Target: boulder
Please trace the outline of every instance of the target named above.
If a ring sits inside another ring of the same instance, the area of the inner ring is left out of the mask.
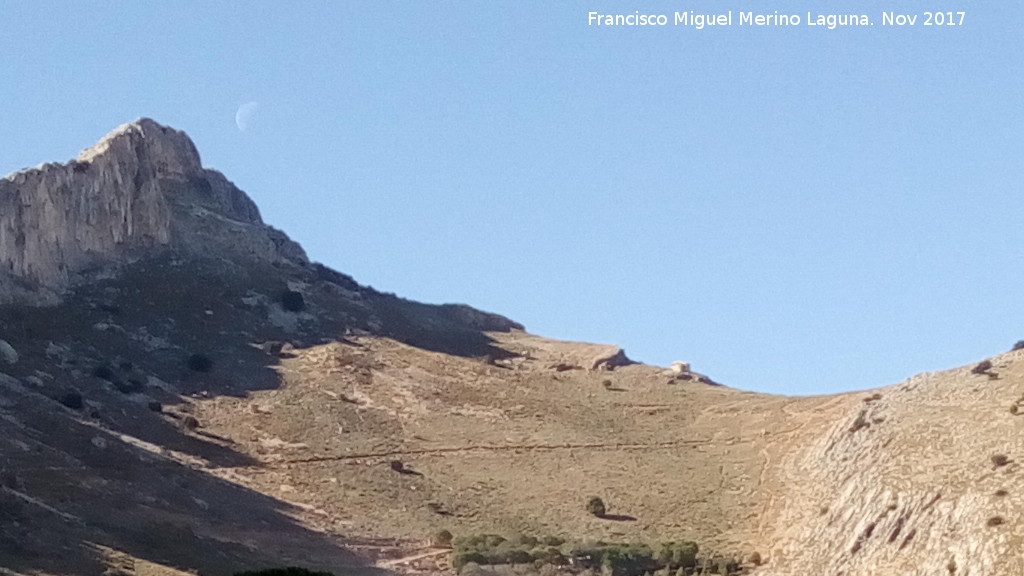
[[[0,339],[0,362],[12,365],[17,363],[19,359],[19,355],[15,349],[5,340]]]

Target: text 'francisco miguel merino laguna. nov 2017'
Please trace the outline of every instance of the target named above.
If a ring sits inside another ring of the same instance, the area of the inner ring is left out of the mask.
[[[829,14],[809,12],[803,13],[759,13],[751,11],[731,11],[720,13],[698,13],[691,11],[675,12],[671,14],[644,14],[636,11],[631,13],[606,14],[595,12],[588,12],[588,26],[682,26],[698,29],[709,27],[749,26],[754,27],[789,26],[815,26],[831,30],[842,27],[861,26],[873,26],[878,22],[885,26],[907,27],[912,26],[962,26],[967,12],[961,11],[900,13],[896,12],[883,12],[877,21],[866,14]]]

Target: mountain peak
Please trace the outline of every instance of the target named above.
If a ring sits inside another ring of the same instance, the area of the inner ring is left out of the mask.
[[[112,154],[146,155],[160,159],[162,176],[194,177],[203,171],[200,157],[195,145],[185,132],[168,127],[148,118],[141,118],[133,122],[124,124],[109,133],[94,145],[82,151],[75,162],[90,162],[100,156]]]
[[[257,205],[218,171],[204,169],[196,146],[186,134],[147,118],[121,125],[67,164],[47,164],[0,179],[0,303],[16,301],[41,303],[58,301],[62,292],[80,280],[83,273],[101,271],[166,250],[212,257],[307,263],[303,250],[279,231],[263,224]]]

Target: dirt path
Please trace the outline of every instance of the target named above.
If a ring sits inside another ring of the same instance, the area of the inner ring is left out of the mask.
[[[392,568],[398,565],[422,559],[439,556],[450,553],[452,551],[446,548],[440,549],[436,548],[432,548],[427,551],[399,558],[378,561],[375,566],[382,568]]]
[[[541,451],[572,450],[638,450],[661,449],[707,444],[707,438],[698,440],[681,440],[652,443],[636,443],[538,444],[496,445],[484,445],[415,450],[398,450],[293,459],[265,462],[246,467],[260,467],[287,464],[299,464],[410,456],[430,456],[478,452]]]

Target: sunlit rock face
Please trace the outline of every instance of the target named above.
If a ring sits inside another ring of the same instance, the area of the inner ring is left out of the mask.
[[[168,249],[234,259],[249,258],[267,261],[288,260],[303,264],[307,259],[301,248],[282,233],[263,224],[255,204],[219,172],[203,169],[196,147],[184,132],[173,130],[146,118],[121,126],[67,164],[46,164],[0,179],[0,302],[53,303],[83,275],[109,271],[124,263]]]

